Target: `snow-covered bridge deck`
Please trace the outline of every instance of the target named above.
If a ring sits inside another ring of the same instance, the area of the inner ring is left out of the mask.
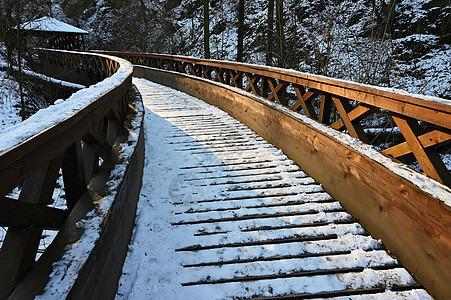
[[[315,298],[362,295],[382,299],[397,297],[424,299],[429,296],[404,268],[384,250],[383,245],[371,237],[341,205],[324,191],[322,187],[277,149],[248,128],[220,110],[188,95],[143,79],[135,79],[135,83],[141,92],[146,110],[145,121],[146,154],[143,182],[134,232],[117,293],[118,299],[211,299],[290,296],[304,298]]]

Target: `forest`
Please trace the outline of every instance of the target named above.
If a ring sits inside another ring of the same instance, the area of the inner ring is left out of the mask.
[[[416,93],[451,99],[451,0],[232,0],[62,0],[1,0],[1,39],[8,44],[8,40],[14,40],[14,33],[10,29],[21,23],[44,16],[50,16],[88,31],[87,49],[97,49],[164,53],[269,65],[370,84],[397,88]],[[4,57],[12,55],[3,46],[0,53]]]

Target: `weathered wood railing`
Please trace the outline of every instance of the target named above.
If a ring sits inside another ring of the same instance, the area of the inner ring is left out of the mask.
[[[188,93],[221,108],[282,150],[349,210],[373,236],[382,240],[390,251],[410,270],[432,295],[440,299],[449,299],[451,295],[449,280],[451,274],[451,189],[443,184],[450,185],[450,174],[436,150],[440,146],[450,142],[451,118],[451,106],[447,100],[414,95],[281,69],[260,66],[165,55],[109,52],[110,54],[122,57],[134,63],[134,76],[143,77]],[[378,111],[391,116],[401,132],[405,137],[405,141],[379,152],[357,140],[331,129],[346,130],[351,136],[366,141],[366,133],[361,124],[362,120]],[[427,177],[394,160],[413,152],[426,174],[436,180]],[[300,109],[307,116],[297,113]],[[284,108],[274,101],[289,107]]]
[[[64,224],[67,218],[73,213],[81,197],[88,197],[94,192],[89,187],[90,181],[95,179],[103,163],[114,164],[112,157],[115,140],[123,130],[123,124],[129,110],[127,92],[131,87],[132,67],[127,61],[104,55],[51,50],[41,50],[39,54],[41,64],[55,70],[78,73],[78,78],[87,83],[96,85],[73,94],[66,102],[52,107],[50,113],[40,112],[26,121],[0,136],[1,143],[7,147],[0,150],[0,225],[8,228],[0,253],[0,300],[8,297],[14,287],[35,263],[36,254],[43,229],[59,230]],[[68,210],[53,208],[46,205],[52,204],[52,195],[61,169]],[[20,195],[18,199],[12,199],[6,196],[16,187],[20,187]],[[56,119],[43,126],[39,124],[46,118]],[[46,271],[51,272],[51,262],[48,262]],[[130,232],[135,217],[132,213]],[[31,290],[39,287],[29,286],[26,290]],[[135,182],[140,182],[141,178],[133,178]],[[129,191],[121,196],[128,197]],[[139,170],[132,170],[139,176]],[[76,223],[77,219],[73,217],[71,221]],[[45,278],[48,274],[37,275]],[[63,244],[59,249],[65,249]],[[31,291],[29,297],[33,297]]]
[[[366,143],[371,142],[360,122],[382,111],[391,116],[404,138],[381,152],[395,159],[401,159],[413,154],[421,167],[427,175],[446,185],[451,187],[451,176],[437,150],[437,148],[451,142],[451,100],[416,95],[363,85],[289,70],[231,62],[205,60],[188,57],[152,54],[109,52],[114,55],[128,60],[134,64],[141,65],[188,74],[212,80],[236,87],[284,105],[295,111],[299,111],[315,120],[341,131],[345,130],[353,137]]]

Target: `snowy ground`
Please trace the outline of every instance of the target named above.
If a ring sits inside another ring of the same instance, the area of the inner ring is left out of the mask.
[[[142,94],[146,110],[145,123],[146,155],[144,173],[134,232],[117,293],[117,299],[217,299],[298,294],[326,293],[321,297],[331,297],[344,290],[370,289],[373,293],[362,297],[380,299],[406,298],[411,299],[431,299],[424,290],[409,288],[416,283],[408,272],[384,251],[381,244],[369,236],[357,222],[311,178],[301,170],[280,151],[266,142],[253,132],[223,112],[187,95],[142,79],[133,79]],[[347,299],[360,297],[352,294]],[[401,292],[393,292],[397,289],[406,290]]]
[[[0,127],[0,133],[7,129],[20,122],[21,118],[18,113],[18,109],[14,106],[18,104],[19,97],[17,91],[18,91],[17,82],[10,80],[7,75],[6,71],[0,71]]]

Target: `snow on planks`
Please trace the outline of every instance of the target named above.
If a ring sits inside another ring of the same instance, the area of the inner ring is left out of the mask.
[[[333,199],[312,179],[282,153],[246,127],[218,109],[187,95],[142,79],[135,79],[146,106],[145,133],[146,137],[146,162],[134,233],[117,293],[117,299],[213,299],[236,298],[323,298],[340,297],[385,299],[390,298],[424,299],[429,297],[407,271],[343,209],[339,202]]]

